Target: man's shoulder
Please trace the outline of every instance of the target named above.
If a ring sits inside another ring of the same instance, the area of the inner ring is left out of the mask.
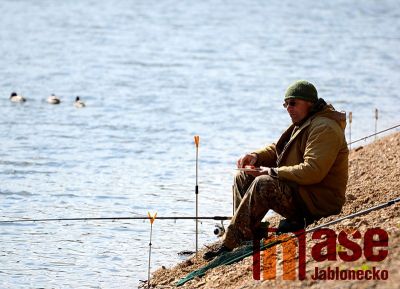
[[[339,123],[335,120],[329,117],[323,115],[321,116],[317,116],[311,120],[310,125],[311,129],[314,128],[323,127],[330,128],[336,131],[336,130],[340,132],[342,131],[342,129]]]

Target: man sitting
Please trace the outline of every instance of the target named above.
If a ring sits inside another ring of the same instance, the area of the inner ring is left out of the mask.
[[[206,252],[204,259],[208,260],[224,252],[229,251],[240,245],[243,241],[261,238],[265,233],[261,227],[261,222],[266,213],[271,209],[286,218],[279,225],[278,232],[293,232],[303,228],[320,218],[339,213],[345,201],[345,194],[348,176],[348,150],[344,132],[346,124],[346,115],[337,111],[320,98],[314,85],[307,81],[302,80],[296,82],[289,86],[286,92],[283,105],[286,109],[292,121],[292,125],[287,128],[276,144],[272,144],[254,152],[245,155],[238,160],[237,165],[239,169],[248,166],[260,167],[258,171],[244,170],[237,174],[234,181],[235,213],[223,237],[222,245],[213,250]]]

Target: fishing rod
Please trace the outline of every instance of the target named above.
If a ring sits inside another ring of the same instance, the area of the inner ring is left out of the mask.
[[[69,221],[91,221],[108,220],[112,221],[121,220],[146,220],[150,218],[147,216],[133,216],[129,217],[88,217],[66,218],[53,218],[31,219],[22,219],[4,220],[0,220],[0,224],[9,223],[37,222],[46,222]],[[229,220],[233,217],[227,216],[205,216],[201,217],[181,216],[167,216],[163,217],[161,216],[156,219],[163,220],[215,220],[220,221]]]
[[[400,127],[400,124],[396,125],[392,127],[386,129],[375,133],[364,137],[349,143],[348,145],[350,145],[358,142],[364,140],[373,136],[375,136],[384,132],[394,129],[398,127]]]
[[[400,202],[400,197],[393,199],[384,203],[365,209],[355,213],[347,215],[329,222],[318,225],[312,228],[299,230],[300,231],[293,232],[293,235],[289,236],[285,239],[281,240],[278,240],[279,243],[283,243],[295,237],[298,237],[304,234],[310,233],[318,230],[341,222],[347,219],[351,219],[355,217],[369,213],[373,211],[388,207]],[[271,242],[272,243],[276,241]]]
[[[305,231],[305,233],[309,233],[322,228],[338,223],[344,220],[353,218],[362,215],[366,214],[372,211],[378,210],[393,205],[398,202],[400,202],[400,197],[393,199],[385,203],[380,204],[370,208],[365,209],[361,211],[348,215],[332,221],[319,225],[313,228],[311,228]]]
[[[88,217],[66,218],[53,218],[31,219],[20,219],[4,220],[0,220],[0,224],[9,223],[39,222],[47,222],[70,221],[96,221],[107,220],[111,221],[122,220],[146,220],[150,218],[147,216],[132,216],[128,217]],[[317,229],[327,226],[335,224],[342,221],[346,219],[353,218],[360,215],[368,213],[375,210],[390,206],[400,201],[400,197],[382,204],[354,213],[332,221],[318,226],[314,228],[307,230],[307,232],[311,232]],[[161,216],[156,219],[163,220],[214,220],[221,221],[230,220],[233,218],[230,216],[202,216],[198,217],[186,216]]]
[[[151,226],[150,231],[149,251],[148,266],[148,279],[147,283],[148,287],[147,288],[149,289],[150,287],[150,279],[151,261],[151,257],[152,239],[152,234],[153,224],[157,216],[157,212],[153,215],[150,214],[150,212],[148,212],[148,216],[150,221]]]
[[[196,148],[196,177],[195,194],[196,198],[195,202],[196,208],[195,212],[196,218],[198,217],[198,197],[199,193],[198,180],[198,162],[199,144],[199,137],[197,134],[195,137],[194,135],[194,140]],[[196,235],[196,239],[195,243],[196,253],[197,255],[198,249],[198,220],[197,218],[196,221],[196,225],[195,229]]]

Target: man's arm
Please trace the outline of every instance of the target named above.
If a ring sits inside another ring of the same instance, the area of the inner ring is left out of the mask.
[[[257,155],[257,160],[255,164],[255,166],[276,167],[277,156],[276,153],[276,148],[275,144],[271,144],[259,150],[254,151],[253,153]]]
[[[309,136],[307,140],[304,156],[304,161],[298,165],[290,166],[283,166],[276,169],[279,179],[293,181],[300,185],[309,185],[318,183],[322,181],[328,173],[334,162],[340,149],[343,144],[342,132],[340,126],[333,122],[329,123],[323,122],[310,129]]]

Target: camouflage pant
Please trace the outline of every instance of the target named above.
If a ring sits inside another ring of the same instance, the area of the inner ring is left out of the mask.
[[[298,215],[293,195],[293,190],[288,184],[268,175],[262,175],[255,178],[240,171],[235,178],[233,187],[235,212],[230,224],[227,229],[223,239],[223,244],[229,248],[234,248],[240,245],[241,241],[252,240],[256,231],[260,228],[261,221],[270,208],[286,218],[292,219],[297,217]]]

